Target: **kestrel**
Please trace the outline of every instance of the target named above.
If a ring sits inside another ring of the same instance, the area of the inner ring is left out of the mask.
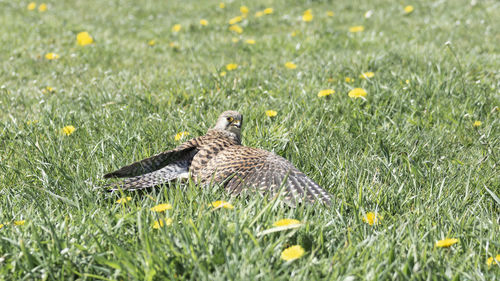
[[[332,196],[316,183],[295,167],[286,159],[273,153],[260,149],[241,145],[241,128],[243,121],[242,115],[235,111],[225,111],[220,115],[214,128],[208,130],[205,135],[189,140],[172,150],[166,151],[124,167],[111,173],[105,174],[103,178],[128,178],[121,182],[110,184],[113,190],[137,190],[157,186],[176,179],[192,177],[195,182],[199,182],[203,185],[213,183],[222,184],[230,194],[236,195],[246,190],[275,195],[283,189],[283,195],[288,204],[295,205],[296,202],[319,202],[330,205]]]

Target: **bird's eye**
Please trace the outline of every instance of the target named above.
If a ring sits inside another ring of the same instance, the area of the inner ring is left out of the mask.
[[[227,120],[229,122],[233,122],[234,118],[232,117],[228,117]]]

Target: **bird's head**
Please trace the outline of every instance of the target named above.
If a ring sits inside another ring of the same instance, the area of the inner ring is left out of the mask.
[[[213,129],[230,131],[231,132],[235,134],[239,139],[241,135],[241,127],[243,122],[243,118],[241,114],[239,112],[235,111],[225,111],[220,115],[216,124],[214,128]]]

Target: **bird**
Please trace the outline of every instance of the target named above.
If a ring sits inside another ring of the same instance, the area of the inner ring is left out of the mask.
[[[290,162],[284,158],[266,150],[241,145],[241,130],[243,123],[243,116],[239,112],[230,110],[222,113],[218,118],[215,126],[207,131],[205,135],[190,139],[175,148],[136,162],[104,175],[104,179],[115,178],[127,178],[122,181],[106,185],[110,191],[123,190],[138,190],[158,186],[177,179],[191,178],[196,182],[203,185],[220,184],[232,195],[240,195],[244,190],[274,196],[282,192],[285,202],[289,205],[294,206],[298,203],[312,203],[317,202],[327,205],[331,205],[332,197],[328,192],[298,169]]]

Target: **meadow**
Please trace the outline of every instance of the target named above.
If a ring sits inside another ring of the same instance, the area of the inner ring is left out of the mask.
[[[435,280],[499,280],[500,272],[500,89],[500,3],[494,0],[418,1],[320,1],[205,1],[101,0],[36,2],[0,0],[0,273],[0,280]],[[243,145],[266,149],[286,158],[335,196],[331,206],[305,205],[289,209],[278,200],[259,196],[230,197],[220,186],[201,187],[192,182],[175,183],[142,192],[114,193],[104,192],[102,175],[122,166],[179,145],[184,140],[204,134],[223,110],[234,109],[244,114]]]

